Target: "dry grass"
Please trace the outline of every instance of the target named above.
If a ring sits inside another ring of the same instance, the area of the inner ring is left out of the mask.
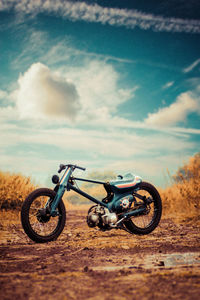
[[[29,193],[35,189],[36,187],[35,185],[31,183],[31,181],[29,177],[28,178],[19,174],[12,174],[8,173],[0,172],[0,209],[20,209],[23,202]]]
[[[23,176],[20,174],[13,174],[2,172],[0,172],[0,210],[4,211],[7,210],[15,210],[19,211],[21,208],[22,204],[28,195],[34,190],[38,187],[32,183],[30,178],[28,177]],[[71,203],[65,199],[65,204],[67,209],[71,209],[75,207]]]
[[[160,190],[161,197],[163,202],[163,209],[165,217],[169,216],[174,218],[175,220],[180,221],[184,220],[189,221],[189,220],[196,221],[200,224],[199,208],[200,210],[200,152],[193,157],[191,157],[189,163],[180,168],[177,172],[173,177],[174,184],[164,190]]]

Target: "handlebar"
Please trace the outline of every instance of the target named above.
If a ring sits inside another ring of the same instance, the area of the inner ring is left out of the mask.
[[[64,164],[60,164],[58,172],[59,173],[63,172],[61,171],[63,170],[67,167],[71,167],[73,171],[77,168],[78,169],[85,171],[87,169],[76,165],[69,164],[65,165]]]
[[[84,171],[86,170],[86,168],[75,165],[74,167]]]

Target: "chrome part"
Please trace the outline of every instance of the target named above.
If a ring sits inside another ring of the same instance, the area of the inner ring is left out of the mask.
[[[96,213],[100,214],[102,214],[100,215],[105,214],[105,209],[107,209],[102,206],[98,205],[96,207]]]
[[[117,215],[115,214],[117,213],[111,213],[107,210],[109,209],[104,209],[108,211],[102,216],[103,223],[112,227],[117,223],[118,219]]]
[[[117,221],[116,225],[119,225],[123,220],[127,218],[126,216],[122,218],[118,221]]]
[[[110,213],[108,209],[102,206],[98,205],[91,207],[88,213],[87,219],[87,223],[89,227],[94,227],[98,226],[101,229],[106,230],[104,229],[108,229],[111,227],[116,227],[116,224],[118,220],[116,213]]]
[[[98,214],[90,213],[88,216],[89,219],[91,223],[95,224],[93,225],[96,226],[99,222],[99,218]]]
[[[100,220],[98,210],[97,211],[97,206],[93,206],[93,208],[92,206],[88,212],[87,221],[87,223],[89,227],[93,227],[97,226]]]

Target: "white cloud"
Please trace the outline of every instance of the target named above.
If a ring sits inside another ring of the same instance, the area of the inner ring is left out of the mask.
[[[163,89],[165,89],[169,88],[174,85],[174,81],[169,81],[171,82],[167,82],[163,87]]]
[[[74,119],[80,106],[78,98],[78,94],[76,88],[74,84],[67,82],[67,81],[51,72],[48,67],[40,63],[35,63],[22,75],[20,77],[18,81],[19,89],[14,92],[14,96],[16,97],[16,104],[21,118],[32,118],[36,119],[41,118],[63,118]]]
[[[69,42],[65,40],[63,40],[58,42],[50,48],[50,50],[41,58],[49,64],[55,64],[60,63],[65,61],[65,62],[74,57],[81,57],[82,61],[85,58],[89,58],[94,60],[98,60],[105,61],[105,62],[112,61],[122,63],[128,63],[128,64],[132,63],[136,63],[136,61],[135,60],[127,59],[109,55],[100,54],[94,53],[96,52],[91,52],[80,50],[71,46]]]
[[[119,128],[152,130],[170,133],[175,136],[185,136],[191,134],[200,134],[200,129],[177,127],[176,122],[184,121],[188,114],[195,111],[200,112],[200,104],[198,87],[194,93],[189,92],[181,94],[170,106],[159,109],[156,113],[150,113],[144,121],[139,121],[129,120],[120,116],[120,105],[127,101],[134,98],[134,92],[139,87],[123,88],[120,84],[121,80],[121,76],[112,65],[104,61],[92,60],[84,60],[84,63],[78,67],[63,67],[54,72],[44,65],[39,63],[33,64],[19,79],[19,87],[12,95],[12,99],[15,100],[21,119],[37,119],[44,120],[42,127],[46,123],[50,126],[53,118],[61,124],[67,124],[70,118],[76,121],[75,126],[87,126],[88,128],[95,127],[105,130],[112,127],[118,130]],[[9,118],[12,113],[12,119],[18,120],[15,107],[10,106],[0,110],[0,117],[3,119]]]
[[[121,77],[119,73],[115,70],[113,66],[105,62],[94,60],[89,62],[85,62],[83,66],[75,68],[75,67],[62,70],[62,76],[66,76],[66,79],[76,83],[78,94],[79,92],[82,109],[80,116],[79,114],[81,120],[98,121],[104,122],[112,118],[119,106],[130,99],[134,97],[134,93],[137,87],[127,89],[123,89],[119,84]]]
[[[171,127],[168,129],[170,133],[174,132],[180,134],[181,136],[183,132],[183,135],[192,134],[200,134],[200,129],[193,128],[189,128],[179,127],[175,126],[177,127]]]
[[[6,106],[11,105],[11,101],[10,96],[8,91],[2,90],[0,88],[0,107],[8,107]]]
[[[185,121],[186,118],[189,113],[197,111],[200,109],[200,103],[199,99],[195,99],[190,91],[179,95],[175,102],[173,102],[170,106],[162,108],[161,108],[155,113],[149,113],[147,119],[145,119],[145,123],[148,125],[163,126],[171,126],[176,124],[182,121]]]
[[[184,69],[183,70],[184,73],[187,73],[191,71],[199,64],[200,64],[200,58],[199,58],[186,68]]]
[[[29,29],[24,31],[24,36],[21,41],[21,48],[23,49],[15,58],[11,63],[10,67],[15,70],[23,70],[29,67],[33,62],[32,58],[34,57],[35,61],[39,61],[49,66],[53,66],[57,67],[63,65],[69,64],[70,65],[72,61],[78,63],[83,63],[83,61],[93,60],[106,62],[115,62],[121,64],[133,64],[137,63],[135,60],[127,59],[110,55],[106,55],[87,51],[78,49],[78,48],[73,46],[72,42],[70,37],[66,36],[61,39],[58,37],[49,39],[49,37],[46,32],[33,29]]]
[[[84,157],[84,159],[88,159],[87,163],[95,166],[101,164],[103,160],[111,162],[116,161],[121,162],[121,167],[123,167],[123,162],[127,160],[127,164],[130,159],[135,160],[135,157],[140,157],[141,162],[147,156],[149,160],[153,156],[157,155],[163,151],[169,153],[178,153],[194,147],[194,143],[187,141],[188,137],[171,136],[167,134],[165,135],[162,133],[141,135],[130,130],[115,130],[111,127],[107,127],[107,130],[90,130],[78,128],[65,128],[60,127],[56,129],[40,129],[30,125],[25,128],[18,125],[12,126],[8,124],[3,124],[2,129],[0,143],[2,148],[13,147],[11,146],[21,145],[20,150],[16,151],[16,155],[27,155],[27,146],[32,146],[28,148],[31,156],[35,156],[38,148],[46,149],[48,158],[56,156],[52,151],[48,152],[51,147],[57,147],[59,154],[63,152],[68,160],[75,160]],[[98,160],[98,162],[90,161],[93,156]],[[44,144],[49,147],[44,148]]]
[[[46,32],[33,29],[31,29],[25,30],[25,27],[24,29],[24,34],[20,41],[22,50],[21,53],[19,50],[19,54],[15,56],[14,60],[13,61],[12,59],[11,68],[16,69],[20,69],[20,70],[24,69],[24,66],[29,66],[33,61],[33,57],[38,58],[38,57],[42,57],[44,54],[46,57],[49,43],[48,37]]]
[[[8,93],[5,91],[0,89],[0,101],[2,99],[3,100],[8,97]]]
[[[86,61],[83,66],[75,67],[65,67],[59,70],[52,72],[45,64],[37,63],[33,64],[24,74],[20,76],[18,82],[19,88],[13,92],[12,97],[16,99],[16,104],[21,118],[41,119],[42,118],[56,118],[61,122],[65,122],[67,118],[75,121],[78,123],[100,124],[108,122],[112,120],[120,105],[134,97],[134,93],[137,87],[126,89],[122,88],[119,83],[121,78],[119,73],[115,70],[113,66],[105,62],[95,60],[91,61]]]
[[[1,107],[0,108],[0,122],[1,128],[2,130],[2,126],[1,122],[2,123],[5,121],[10,121],[17,120],[18,116],[17,113],[16,108],[10,105],[9,106]]]
[[[117,26],[124,26],[130,28],[138,27],[144,30],[152,29],[157,31],[180,32],[200,33],[200,20],[191,20],[165,17],[157,15],[149,14],[132,9],[133,10],[115,8],[103,7],[96,4],[88,4],[85,2],[78,1],[74,2],[73,1],[51,0],[25,0],[19,1],[15,0],[7,2],[0,0],[0,10],[8,10],[12,8],[19,12],[26,14],[51,13],[76,21],[79,20],[90,22],[95,22],[103,24],[107,24]]]
[[[162,170],[172,164],[172,157],[178,157],[174,166],[178,164],[181,158],[185,157],[185,155],[197,145],[193,142],[189,141],[187,137],[179,137],[161,133],[141,135],[131,130],[115,130],[111,127],[107,126],[106,130],[101,129],[97,130],[76,128],[70,128],[60,127],[55,129],[43,128],[44,127],[37,128],[29,123],[29,126],[25,127],[18,124],[17,126],[4,125],[2,129],[0,142],[1,146],[0,154],[1,168],[4,170],[10,170],[20,172],[38,178],[38,173],[46,179],[46,175],[56,171],[58,164],[62,162],[80,163],[88,169],[98,170],[107,169],[124,173],[129,171],[148,176],[150,181],[155,176],[160,179]]]

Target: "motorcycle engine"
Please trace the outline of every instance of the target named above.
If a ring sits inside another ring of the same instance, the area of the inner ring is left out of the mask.
[[[89,209],[87,219],[87,223],[89,227],[94,227],[98,226],[100,229],[105,230],[115,226],[118,220],[116,213],[110,213],[108,209],[103,207],[103,206],[96,205],[94,206],[93,206]]]

